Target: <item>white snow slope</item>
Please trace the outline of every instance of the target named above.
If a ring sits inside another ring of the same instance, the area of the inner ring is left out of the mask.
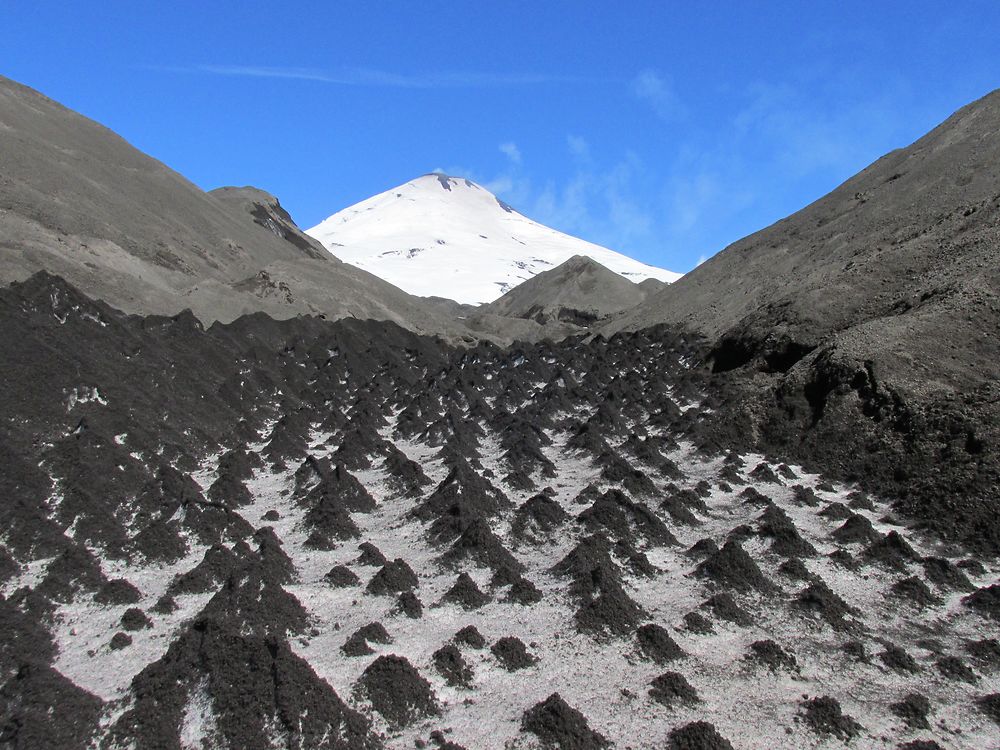
[[[337,257],[378,276],[412,294],[448,298],[462,303],[479,304],[490,302],[537,273],[553,268],[575,255],[585,255],[635,283],[651,278],[673,283],[681,274],[650,266],[616,252],[557,231],[526,218],[479,185],[467,179],[430,173],[336,213],[306,232]]]

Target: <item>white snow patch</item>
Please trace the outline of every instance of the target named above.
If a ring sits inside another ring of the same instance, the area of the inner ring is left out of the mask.
[[[338,258],[366,270],[415,295],[445,297],[462,303],[477,304],[493,301],[514,286],[577,255],[585,255],[636,283],[651,278],[673,283],[681,274],[644,264],[622,254],[548,228],[503,205],[491,192],[468,180],[428,174],[338,212],[307,231]]]
[[[95,402],[106,406],[108,402],[102,397],[97,387],[91,386],[81,386],[75,388],[67,395],[65,400],[67,413],[72,411],[75,406],[91,402]]]

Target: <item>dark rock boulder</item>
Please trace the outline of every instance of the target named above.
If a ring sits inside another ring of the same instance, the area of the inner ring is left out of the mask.
[[[336,565],[327,572],[323,579],[332,587],[337,588],[344,588],[360,585],[360,580],[358,576],[345,565]]]
[[[366,589],[369,593],[376,595],[385,595],[396,594],[418,588],[419,582],[415,573],[405,561],[400,558],[397,558],[391,562],[385,563],[369,582]]]
[[[490,602],[490,596],[482,591],[468,574],[463,572],[458,577],[454,584],[446,591],[442,598],[442,603],[455,604],[467,610],[477,609]]]
[[[757,641],[752,643],[746,657],[748,661],[764,666],[773,671],[785,670],[798,673],[799,667],[794,655],[788,653],[778,644],[771,639]]]
[[[767,594],[773,593],[777,588],[764,574],[739,543],[729,539],[718,552],[711,555],[696,567],[696,575],[707,578],[727,588],[742,592],[751,591]]]
[[[354,689],[357,697],[370,703],[373,710],[380,714],[392,728],[401,729],[421,719],[437,715],[439,711],[436,698],[430,685],[404,656],[388,655],[379,657],[364,670]]]
[[[640,652],[647,658],[658,664],[665,664],[683,657],[687,655],[663,627],[655,624],[646,624],[639,627],[636,632],[637,645]]]
[[[850,716],[844,714],[838,701],[830,695],[803,700],[801,705],[805,722],[813,731],[820,735],[830,735],[845,741],[849,741],[863,732],[863,727]]]
[[[509,636],[498,639],[491,647],[491,652],[505,670],[512,672],[530,667],[537,663],[538,658],[529,653],[524,643],[516,637]]]
[[[486,640],[474,625],[468,625],[459,630],[454,637],[454,641],[459,644],[468,646],[475,649],[483,649],[486,645]]]
[[[670,708],[679,705],[690,705],[700,702],[697,692],[684,676],[677,672],[669,671],[658,676],[650,683],[649,696],[657,702]]]
[[[705,721],[698,721],[689,723],[671,730],[666,747],[670,750],[733,750],[732,744],[720,734],[714,725]]]
[[[459,649],[454,644],[446,644],[434,652],[432,659],[434,666],[450,687],[470,687],[473,679],[473,671],[463,657]]]
[[[521,731],[535,735],[545,748],[563,748],[577,750],[602,750],[611,746],[608,740],[590,728],[585,716],[565,702],[558,693],[554,693],[545,700],[528,709],[521,718]]]

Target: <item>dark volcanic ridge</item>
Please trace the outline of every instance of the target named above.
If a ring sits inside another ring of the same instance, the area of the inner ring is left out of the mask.
[[[458,746],[682,747],[803,746],[830,736],[886,749],[919,736],[947,747],[980,747],[995,737],[994,708],[998,679],[996,559],[971,557],[931,516],[907,517],[876,491],[863,494],[832,465],[827,474],[748,445],[719,414],[728,386],[710,371],[703,341],[663,326],[612,337],[462,349],[382,322],[251,316],[206,328],[190,315],[136,318],[91,300],[57,277],[42,274],[0,291],[5,421],[1,424],[0,671],[3,741],[17,746],[176,747],[180,741],[246,747],[412,747],[416,741]]]

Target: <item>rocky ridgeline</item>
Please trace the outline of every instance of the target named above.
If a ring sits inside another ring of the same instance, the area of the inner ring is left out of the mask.
[[[458,349],[385,323],[249,317],[205,330],[192,316],[131,318],[84,297],[55,277],[40,275],[0,292],[0,330],[4,343],[0,476],[0,746],[143,748],[610,747],[726,748],[832,746],[933,748],[990,747],[1000,732],[1000,594],[996,564],[916,531],[881,499],[761,454],[718,426],[716,385],[701,364],[701,344],[662,327],[604,338]]]

